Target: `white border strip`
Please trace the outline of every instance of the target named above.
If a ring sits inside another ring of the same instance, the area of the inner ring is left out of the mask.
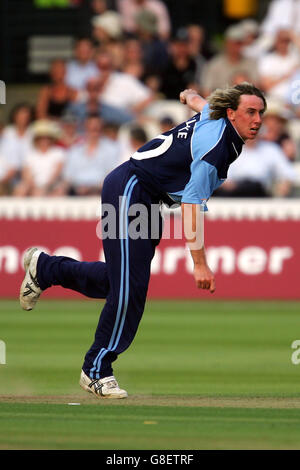
[[[23,220],[30,219],[37,220],[41,219],[52,220],[98,220],[100,216],[100,200],[96,197],[26,198],[0,197],[0,219],[6,219],[11,220],[16,219]],[[255,220],[259,219],[264,220],[274,219],[277,220],[300,220],[300,199],[282,199],[278,198],[266,199],[241,199],[213,198],[208,201],[209,211],[204,216],[210,220],[244,220],[242,219]],[[180,207],[171,213],[180,214]],[[164,213],[169,213],[168,209],[164,208]]]

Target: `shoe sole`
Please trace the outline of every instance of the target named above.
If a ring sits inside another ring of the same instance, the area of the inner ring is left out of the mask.
[[[22,309],[26,311],[30,311],[34,308],[32,307],[26,307],[23,303],[23,297],[22,292],[25,290],[27,282],[26,278],[26,274],[25,277],[21,285],[19,298],[20,304]]]
[[[128,397],[128,394],[122,396],[110,395],[101,395],[97,394],[86,385],[80,382],[79,384],[81,388],[87,392],[92,394],[96,396],[99,399],[123,399]]]
[[[31,311],[35,307],[28,307],[24,306],[23,301],[23,297],[22,292],[25,290],[27,281],[26,278],[27,274],[33,254],[39,249],[35,247],[32,248],[27,250],[24,256],[23,265],[25,271],[25,275],[22,283],[20,289],[19,299],[20,303],[22,309],[26,311]]]

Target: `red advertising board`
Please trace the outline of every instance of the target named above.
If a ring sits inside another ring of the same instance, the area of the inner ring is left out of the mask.
[[[277,220],[271,218],[250,220],[246,218],[239,220],[232,218],[224,220],[217,218],[206,220],[205,241],[209,265],[216,275],[216,291],[214,295],[197,289],[193,280],[191,258],[183,239],[163,239],[157,248],[156,255],[152,263],[152,274],[148,297],[158,298],[281,299],[300,299],[299,273],[300,257],[299,234],[299,219]],[[22,260],[23,254],[28,246],[43,246],[50,254],[61,254],[81,260],[92,261],[102,259],[101,243],[96,234],[97,220],[46,218],[0,218],[1,229],[0,236],[0,297],[17,297],[20,283],[23,277]],[[45,293],[48,297],[57,298],[79,295],[56,286]],[[176,218],[176,224],[180,224],[180,218]]]

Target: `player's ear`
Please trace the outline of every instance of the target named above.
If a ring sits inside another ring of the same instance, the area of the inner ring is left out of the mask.
[[[226,113],[227,111],[227,118],[232,122],[236,121],[235,120],[235,110],[234,110],[231,108],[227,108]]]

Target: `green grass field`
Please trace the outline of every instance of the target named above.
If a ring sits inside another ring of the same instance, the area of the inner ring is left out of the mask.
[[[0,301],[0,339],[6,342],[6,365],[0,365],[0,449],[275,449],[300,449],[300,366],[292,363],[292,342],[300,337],[300,302],[220,302],[210,301],[188,302],[148,302],[138,334],[130,349],[123,354],[115,364],[114,372],[121,386],[127,389],[130,398],[120,401],[99,400],[80,389],[78,382],[83,358],[92,341],[101,305],[93,301],[50,301],[42,300],[35,311],[27,313],[20,310],[17,301]],[[68,403],[81,403],[73,407]]]

